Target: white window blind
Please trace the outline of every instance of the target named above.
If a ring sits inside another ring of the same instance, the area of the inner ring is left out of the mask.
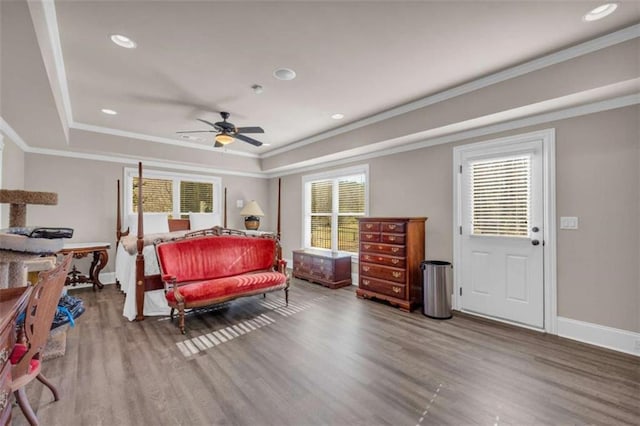
[[[472,234],[477,235],[524,237],[528,236],[530,213],[530,183],[531,169],[529,155],[502,159],[494,159],[487,161],[479,161],[471,163]]]
[[[338,171],[332,172],[330,177],[305,177],[304,192],[306,209],[305,230],[305,247],[309,247],[337,251],[358,253],[358,218],[366,215],[367,194],[366,185],[366,167],[359,167],[357,173],[352,170],[342,172]]]
[[[188,218],[190,212],[199,213],[221,213],[221,181],[219,177],[194,175],[151,170],[145,170],[142,184],[143,196],[143,209],[145,213],[168,213],[171,218]],[[128,214],[137,212],[138,200],[138,173],[136,169],[128,168],[125,171],[125,210]]]

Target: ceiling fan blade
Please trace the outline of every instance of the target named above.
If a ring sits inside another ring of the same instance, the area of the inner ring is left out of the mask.
[[[236,128],[236,133],[264,133],[264,130],[260,127],[256,127],[240,127]]]
[[[215,132],[213,133],[217,132],[213,130],[203,130],[199,131],[179,131],[175,133],[197,133],[210,132]]]
[[[263,143],[247,136],[245,136],[241,134],[235,134],[234,137],[241,140],[251,144],[255,146],[261,146]]]
[[[203,119],[197,118],[197,120],[207,124],[217,129],[218,129],[218,126],[215,126],[217,125],[209,121]]]
[[[214,148],[218,148],[223,147],[225,146],[221,143],[216,141],[214,145]]]

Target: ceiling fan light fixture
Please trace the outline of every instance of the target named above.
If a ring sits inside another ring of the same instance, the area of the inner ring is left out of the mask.
[[[221,143],[219,144],[225,145],[230,143],[233,142],[234,138],[231,136],[227,134],[221,133],[222,134],[217,134],[215,138],[216,142]]]
[[[613,13],[617,9],[618,5],[617,3],[607,3],[599,6],[595,8],[583,16],[583,21],[588,22],[595,21],[603,18]]]
[[[340,113],[336,113],[332,115],[331,114],[331,118],[335,120],[340,120],[344,118],[344,114]]]
[[[128,37],[120,34],[114,34],[110,36],[111,41],[117,45],[124,48],[131,49],[135,48],[137,47],[137,43]]]

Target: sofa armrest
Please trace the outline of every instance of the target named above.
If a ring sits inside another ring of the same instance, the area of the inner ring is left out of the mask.
[[[173,292],[175,300],[179,303],[184,301],[184,298],[179,291],[179,285],[176,281],[176,277],[166,274],[161,276],[164,283],[165,293]]]
[[[278,272],[285,274],[286,274],[286,269],[287,263],[285,259],[278,259],[277,264],[277,268]]]

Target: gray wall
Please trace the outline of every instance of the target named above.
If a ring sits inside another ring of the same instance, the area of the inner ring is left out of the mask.
[[[6,136],[3,140],[4,146],[2,153],[2,189],[6,189],[19,190],[24,188],[24,183],[25,157],[24,152],[9,139]],[[0,228],[7,227],[9,222],[9,206],[5,203],[1,208],[2,215],[0,224]]]
[[[133,166],[103,161],[98,161],[34,154],[26,154],[24,186],[27,190],[57,192],[59,199],[58,206],[29,206],[27,212],[27,225],[72,227],[74,230],[73,242],[109,242],[115,247],[117,179],[123,180],[123,168]],[[254,198],[268,214],[270,203],[267,193],[268,180],[248,177],[228,176],[221,176],[223,186],[228,188],[229,199],[228,214],[228,226],[244,230],[244,222],[235,206],[235,199],[249,200]],[[110,260],[103,272],[114,272],[114,260],[115,252],[113,247],[109,254]],[[265,224],[272,219],[265,216]]]
[[[580,226],[576,231],[558,230],[558,315],[626,330],[640,332],[640,201],[640,107],[634,106],[465,141],[376,158],[338,167],[367,163],[370,167],[370,214],[374,216],[428,216],[426,251],[428,258],[452,261],[453,249],[452,146],[547,128],[556,128],[557,216],[579,216]],[[285,257],[291,258],[291,250],[300,247],[302,242],[302,173],[282,177],[283,195],[283,245]]]

